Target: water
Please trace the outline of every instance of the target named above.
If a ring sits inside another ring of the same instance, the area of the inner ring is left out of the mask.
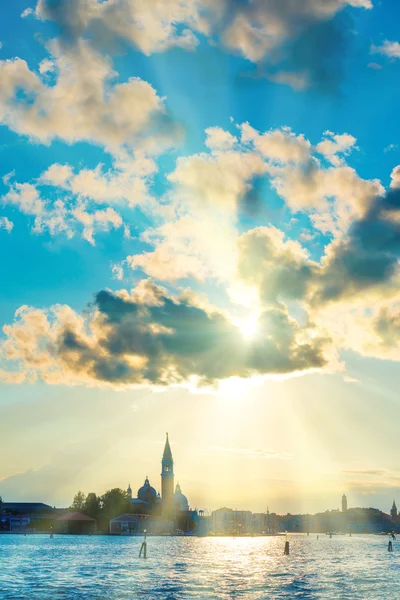
[[[72,600],[134,599],[169,600],[207,600],[211,599],[226,600],[240,599],[251,600],[299,599],[372,600],[400,599],[400,542],[395,541],[393,554],[387,552],[388,538],[376,536],[330,537],[321,534],[318,541],[315,534],[308,536],[289,536],[291,554],[288,558],[283,555],[285,537],[259,538],[224,538],[148,537],[148,560],[138,559],[142,539],[133,537],[69,536],[56,536],[52,539],[41,535],[0,535],[0,600],[16,599],[43,600],[67,599]]]

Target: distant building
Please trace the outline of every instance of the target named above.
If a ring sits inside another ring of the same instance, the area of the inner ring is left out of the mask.
[[[147,518],[143,515],[123,514],[110,520],[110,534],[119,535],[135,535],[139,533],[144,529],[141,526],[141,524]]]
[[[342,499],[342,513],[346,513],[348,509],[347,500],[347,498],[345,494],[343,494]]]
[[[397,507],[395,501],[396,500],[393,500],[393,504],[391,509],[390,512],[391,517],[393,521],[397,521],[398,514]]]
[[[22,531],[39,532],[50,531],[55,518],[66,512],[62,509],[57,509],[53,508],[49,505],[39,502],[2,502],[0,508],[1,515],[0,518],[0,531],[15,531],[24,532]]]
[[[127,489],[127,495],[130,500],[133,514],[141,515],[162,516],[165,521],[179,520],[180,523],[185,522],[186,513],[189,518],[193,520],[193,516],[192,511],[189,511],[189,503],[187,497],[183,494],[179,482],[176,487],[174,492],[174,463],[167,433],[161,464],[162,468],[161,475],[161,496],[151,484],[148,477],[146,477],[143,486],[137,491],[137,497],[132,498],[132,490],[130,484]]]
[[[230,508],[224,507],[212,512],[211,518],[212,522],[212,531],[216,534],[221,534],[238,535],[251,532],[252,519],[252,515],[251,511],[239,510],[234,510]]]
[[[179,484],[178,482],[175,489],[174,498],[174,510],[175,512],[180,511],[188,511],[189,509],[189,504],[187,498],[182,492]]]
[[[54,524],[55,532],[65,534],[88,534],[95,533],[97,525],[96,520],[81,513],[77,512],[71,512],[55,519]]]
[[[132,491],[129,485],[127,493],[130,498],[133,511],[138,514],[160,514],[161,510],[161,503],[162,501],[160,496],[155,489],[151,485],[148,477],[146,477],[143,486],[138,490],[136,498],[132,498]]]
[[[0,530],[5,531],[12,531],[19,532],[28,530],[32,519],[28,516],[21,515],[15,516],[9,515],[5,515],[1,517],[0,524]]]
[[[38,513],[47,514],[54,510],[52,506],[39,502],[2,502],[2,508],[3,512],[17,515],[30,513],[29,514],[35,513],[40,514]]]
[[[123,514],[110,520],[110,534],[117,535],[143,535],[146,530],[146,534],[155,535],[170,535],[174,530],[174,521],[167,521],[159,516],[154,516],[135,514]]]
[[[203,510],[195,511],[196,514],[194,520],[195,526],[194,531],[196,535],[200,536],[204,536],[208,535],[212,528],[212,521],[211,516],[206,516]]]
[[[172,518],[174,511],[174,474],[172,454],[167,433],[166,441],[162,461],[161,486],[162,502],[163,500],[162,511],[167,518]]]

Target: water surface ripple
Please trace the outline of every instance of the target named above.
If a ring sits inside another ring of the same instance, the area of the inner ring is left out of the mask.
[[[41,535],[0,535],[0,599],[5,600],[28,598],[32,600],[100,600],[104,599],[205,600],[272,600],[284,598],[295,599],[376,600],[392,598],[400,600],[400,542],[394,542],[394,553],[387,553],[388,538],[377,536],[329,537],[323,535],[289,536],[291,551],[289,558],[283,555],[284,537],[235,538],[149,537],[148,542],[148,560],[138,559],[142,539],[134,537],[70,536],[56,536],[52,539]]]

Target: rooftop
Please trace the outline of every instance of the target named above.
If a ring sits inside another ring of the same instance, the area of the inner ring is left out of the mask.
[[[134,522],[139,520],[139,515],[125,514],[123,514],[119,516],[112,519],[111,518],[111,522]]]
[[[172,454],[169,442],[168,433],[166,435],[166,441],[163,456],[163,460],[172,460]]]
[[[96,520],[83,514],[78,512],[71,512],[55,519],[58,521],[94,521]]]
[[[45,504],[41,502],[3,502],[2,504],[3,512],[8,510],[27,513],[32,512],[37,512],[44,511],[48,512],[53,510],[52,506]]]

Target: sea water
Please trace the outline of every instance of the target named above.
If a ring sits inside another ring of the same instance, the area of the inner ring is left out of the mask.
[[[0,599],[52,600],[56,599],[91,600],[137,598],[148,598],[152,600],[209,599],[227,600],[236,599],[256,600],[293,599],[377,600],[400,599],[400,542],[393,541],[393,553],[387,552],[388,538],[377,536],[330,536],[310,534],[310,536],[289,535],[290,555],[284,556],[285,537],[196,538],[192,537],[148,537],[147,560],[138,558],[142,537],[72,536],[55,535],[53,539],[42,535],[0,535]]]

